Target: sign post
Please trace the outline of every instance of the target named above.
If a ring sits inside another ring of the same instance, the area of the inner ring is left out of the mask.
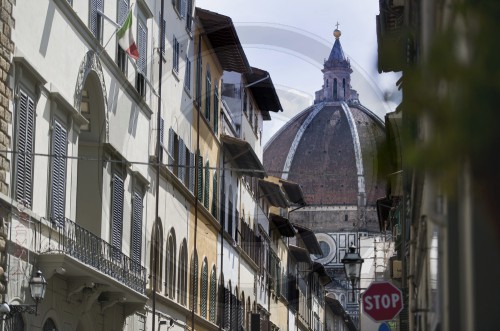
[[[400,313],[403,308],[403,298],[401,290],[389,282],[373,282],[363,294],[362,299],[363,310],[370,318],[376,322],[388,321],[391,320]]]

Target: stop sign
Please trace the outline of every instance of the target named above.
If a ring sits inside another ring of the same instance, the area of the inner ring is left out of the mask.
[[[392,320],[397,315],[398,315],[403,308],[403,304],[402,291],[389,282],[373,282],[363,294],[362,299],[363,311],[376,322]]]

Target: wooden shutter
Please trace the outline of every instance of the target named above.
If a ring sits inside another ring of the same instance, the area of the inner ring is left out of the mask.
[[[187,4],[186,0],[181,0],[181,4],[180,11],[181,17],[185,17],[187,8]]]
[[[138,72],[142,74],[144,76],[146,76],[147,72],[147,29],[145,25],[140,21],[138,21],[138,38],[137,42],[138,44],[139,58],[137,61],[137,66]]]
[[[112,189],[113,187],[112,198],[112,214],[111,235],[112,233],[111,243],[114,248],[113,253],[113,258],[119,258],[121,250],[122,242],[123,219],[124,187],[124,183],[122,178],[115,173],[113,176],[113,182]]]
[[[210,71],[207,70],[206,77],[206,81],[205,100],[205,117],[210,123],[210,117],[211,103],[210,99],[211,91],[211,78]]]
[[[136,264],[140,265],[141,258],[142,226],[143,200],[142,195],[137,192],[134,192],[132,209],[132,223],[131,246],[131,258]]]
[[[191,286],[192,286],[191,301],[191,309],[193,309],[195,313],[197,312],[198,290],[198,259],[196,251],[193,256],[191,268],[191,272],[192,276],[191,281],[192,281]]]
[[[251,316],[251,331],[259,331],[261,330],[260,325],[260,314],[256,313],[252,313]]]
[[[243,302],[239,300],[237,302],[237,315],[238,313],[237,320],[237,329],[235,330],[243,330],[244,324],[244,302]]]
[[[201,201],[202,203],[203,195],[203,157],[199,155],[197,155],[198,160],[198,164],[197,166],[198,170],[197,179],[197,197],[200,203]]]
[[[162,116],[160,119],[160,145],[164,146],[164,119]],[[170,130],[169,133],[170,135]],[[170,141],[169,142],[170,144]],[[170,145],[169,146],[170,148]]]
[[[32,194],[33,172],[33,163],[34,159],[33,155],[34,149],[35,110],[34,100],[22,91],[20,92],[18,115],[18,152],[16,160],[16,200],[20,203],[29,208],[32,206]]]
[[[202,316],[206,318],[207,316],[207,310],[208,288],[208,268],[206,260],[204,260],[202,268],[201,279],[201,293],[200,312],[201,316]]]
[[[100,41],[101,35],[102,21],[102,17],[97,12],[99,9],[102,13],[104,10],[104,0],[91,0],[90,5],[90,16],[89,21],[90,29],[95,38],[99,39]]]
[[[51,215],[54,222],[57,222],[60,226],[64,226],[65,208],[65,194],[66,172],[67,144],[67,131],[58,121],[54,121],[53,136],[53,151],[54,157],[52,161],[52,177],[51,202],[52,211]]]
[[[195,181],[195,157],[194,153],[189,153],[189,190],[193,193],[194,193]]]
[[[165,49],[166,31],[166,21],[164,18],[161,23],[161,28],[159,32],[160,34],[159,36],[161,53],[164,55],[165,55]],[[160,15],[161,17],[161,12]]]
[[[219,100],[218,89],[218,85],[217,83],[215,87],[214,85],[214,126],[213,126],[215,134],[219,133],[218,132],[218,128],[219,110]]]
[[[209,317],[210,321],[214,323],[216,322],[216,313],[217,305],[216,307],[217,290],[217,286],[216,273],[215,268],[213,268],[211,273],[210,286],[210,305],[209,310],[210,308]]]
[[[187,4],[186,19],[186,30],[190,32],[192,31],[192,21],[193,21],[192,17],[193,5],[193,1],[191,0],[187,0]]]
[[[129,0],[118,0],[118,16],[117,23],[121,26],[124,22],[127,17],[129,8]]]
[[[169,128],[169,132],[168,151],[168,156],[169,154],[168,163],[168,168],[172,173],[173,171],[174,157],[175,157],[174,153],[175,143],[175,133],[173,129],[171,128]]]
[[[196,93],[195,95],[198,108],[199,111],[201,107],[201,93],[202,89],[201,84],[202,68],[202,64],[201,43],[201,35],[199,35],[198,42],[198,52],[197,56],[196,73]]]
[[[232,238],[233,236],[233,203],[231,200],[231,196],[228,203],[228,221],[227,219],[228,224],[227,231]]]
[[[218,191],[217,174],[215,171],[213,176],[212,201],[212,205],[211,212],[213,216],[217,219],[218,219],[217,210],[217,204],[218,202],[217,197]]]
[[[182,139],[179,139],[178,156],[178,177],[183,184],[185,180],[186,166],[185,162],[186,160],[186,150],[185,145]]]
[[[230,302],[230,290],[226,288],[224,288],[224,296],[223,313],[224,311],[223,318],[223,327],[227,329],[229,329],[230,325],[231,309]]]
[[[179,72],[179,62],[180,50],[180,46],[178,41],[176,37],[174,35],[173,40],[172,46],[173,54],[173,59],[172,63],[173,69],[177,72]]]
[[[210,178],[210,169],[209,162],[208,159],[205,165],[205,171],[204,198],[204,204],[205,208],[209,209],[209,188],[210,188],[209,184]]]
[[[187,56],[186,57],[186,68],[184,81],[184,85],[187,90],[190,91],[191,85],[190,80],[191,82],[191,62]]]
[[[230,298],[231,302],[230,304],[231,310],[231,316],[230,321],[231,325],[230,326],[230,330],[237,330],[238,320],[238,313],[237,300],[235,296],[236,295],[231,294]]]

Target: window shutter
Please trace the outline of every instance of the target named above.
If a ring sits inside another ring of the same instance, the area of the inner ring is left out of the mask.
[[[189,190],[193,193],[194,193],[195,177],[195,158],[194,153],[189,153],[189,159],[190,157],[189,166]]]
[[[169,154],[168,163],[168,169],[172,172],[173,172],[174,156],[175,137],[175,133],[173,129],[171,128],[169,128],[169,132],[168,151],[168,156]]]
[[[209,161],[207,160],[205,167],[205,178],[204,197],[204,205],[207,209],[208,211],[209,205],[209,193],[210,185],[209,187],[210,174],[210,170]]]
[[[225,329],[229,329],[230,325],[230,321],[231,313],[230,315],[231,310],[230,301],[230,290],[226,288],[224,288],[224,300],[223,309],[224,315],[223,322],[223,326]]]
[[[33,164],[35,117],[35,108],[34,101],[28,95],[21,91],[20,92],[19,106],[18,135],[18,149],[16,169],[16,200],[20,203],[29,208],[32,206],[32,193],[33,171]]]
[[[102,23],[102,17],[97,12],[99,9],[102,13],[103,12],[104,6],[104,0],[91,0],[90,17],[90,29],[95,38],[100,39],[101,31],[100,31],[102,26],[101,21]]]
[[[182,139],[179,139],[179,150],[178,173],[178,177],[183,184],[185,182],[186,164],[186,150],[185,145]]]
[[[237,329],[235,330],[243,330],[244,312],[243,313],[244,307],[244,302],[238,300],[237,303],[238,319],[237,317]]]
[[[203,195],[203,157],[199,155],[197,155],[198,159],[198,168],[197,187],[197,197],[200,203],[201,201],[202,203]]]
[[[181,0],[181,6],[180,11],[181,17],[185,17],[187,8],[187,4],[186,0]]]
[[[223,185],[221,185],[221,189],[220,208],[220,222],[223,228],[225,228],[226,206],[225,192],[224,191]]]
[[[132,224],[131,252],[131,258],[136,265],[134,266],[138,267],[140,266],[141,258],[141,244],[142,224],[143,202],[142,195],[137,192],[134,192],[133,201],[133,208],[132,215],[133,219]],[[133,270],[140,270],[138,268]]]
[[[207,69],[206,80],[205,100],[205,117],[210,123],[210,112],[211,106],[210,102],[211,88],[211,76],[209,71]]]
[[[227,231],[232,238],[233,236],[233,203],[231,200],[231,198],[228,199],[230,199],[228,205],[228,221],[227,219],[228,224]]]
[[[179,71],[179,62],[180,50],[180,46],[178,41],[176,37],[174,35],[173,40],[172,46],[173,54],[173,58],[172,65],[174,70],[178,73]]]
[[[208,267],[206,261],[207,260],[204,260],[201,277],[201,294],[200,311],[201,315],[205,318],[207,317],[207,313],[208,285]]]
[[[209,311],[210,317],[210,321],[214,323],[216,322],[216,306],[217,290],[217,286],[216,273],[215,268],[213,268],[211,273],[210,286],[210,313]]]
[[[59,122],[55,121],[54,123],[53,136],[53,151],[54,157],[52,163],[52,188],[51,192],[52,202],[52,211],[51,215],[54,222],[57,222],[60,226],[64,226],[65,208],[65,194],[66,172],[67,142],[67,131]]]
[[[214,172],[213,179],[213,186],[212,191],[213,195],[212,200],[212,207],[211,212],[213,216],[217,219],[218,219],[217,210],[217,202],[218,204],[217,197],[218,191],[217,174],[218,173]]]
[[[238,233],[239,217],[239,211],[237,210],[235,210],[234,229],[235,228],[234,234],[234,238],[237,243],[238,241]]]
[[[165,55],[165,48],[166,30],[166,21],[164,18],[161,23],[161,28],[159,37],[160,43],[161,54]],[[161,17],[161,12],[160,15]]]
[[[124,184],[123,179],[116,174],[114,174],[113,179],[112,206],[112,216],[111,232],[112,234],[111,243],[113,247],[113,256],[116,260],[120,257],[122,240],[123,216],[123,206]]]
[[[187,0],[187,4],[186,21],[186,27],[187,31],[191,32],[192,30],[192,17],[193,5],[193,1],[191,0]]]
[[[187,56],[186,57],[186,67],[184,83],[185,88],[189,91],[191,90],[191,62]]]
[[[121,26],[124,22],[128,14],[129,6],[129,0],[118,0],[118,18],[117,23]]]
[[[236,298],[232,293],[230,297],[231,303],[230,302],[231,312],[231,316],[230,321],[231,325],[230,326],[230,330],[237,330],[238,321],[238,317],[237,302]]]
[[[147,72],[147,29],[145,25],[140,21],[138,21],[138,42],[139,58],[137,62],[137,66],[138,72],[142,74],[144,76],[146,76]]]
[[[160,145],[164,146],[164,119],[162,116],[160,119]],[[170,144],[170,141],[169,142]]]
[[[191,279],[192,283],[191,284],[192,288],[191,299],[191,309],[193,309],[195,313],[197,312],[198,290],[198,259],[196,251],[193,256],[191,267],[191,273],[192,277]]]
[[[201,96],[202,88],[201,83],[202,69],[202,65],[201,44],[201,36],[200,34],[198,41],[198,51],[196,69],[196,95],[195,95],[198,108],[200,111],[201,105]]]
[[[216,84],[216,86],[214,88],[214,131],[216,135],[218,132],[218,128],[219,110],[219,101],[218,88],[218,84]]]

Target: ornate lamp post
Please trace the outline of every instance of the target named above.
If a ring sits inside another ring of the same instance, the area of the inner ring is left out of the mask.
[[[17,305],[10,305],[4,302],[5,303],[0,304],[0,315],[6,315],[5,318],[9,318],[14,316],[14,315],[26,312],[30,314],[34,314],[37,315],[37,311],[38,303],[44,298],[47,284],[47,282],[39,269],[34,277],[33,275],[29,282],[30,290],[32,298],[35,302],[35,305],[23,305],[25,304]]]
[[[354,299],[354,290],[356,286],[357,281],[360,279],[361,269],[362,264],[364,261],[356,251],[356,247],[351,242],[351,246],[349,248],[349,252],[346,253],[341,261],[344,265],[346,277],[351,283],[352,287],[352,293]]]

